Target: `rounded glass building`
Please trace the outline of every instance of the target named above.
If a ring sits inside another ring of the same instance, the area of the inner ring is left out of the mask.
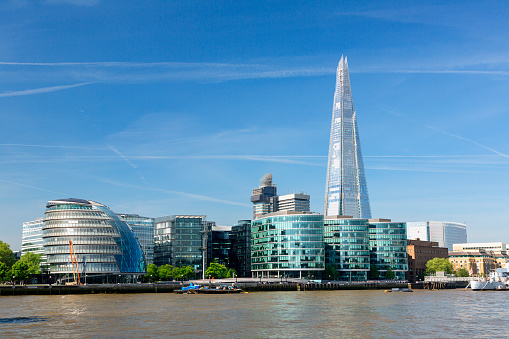
[[[70,246],[70,239],[73,243],[74,253],[80,273],[104,275],[111,274],[142,274],[146,272],[145,259],[139,243],[129,225],[106,206],[96,202],[78,199],[64,199],[48,201],[43,222],[43,245],[50,273],[57,274],[64,274],[73,273]]]
[[[252,277],[285,277],[314,279],[321,278],[325,266],[324,241],[324,215],[290,211],[270,213],[252,222],[251,233],[252,244],[251,251]]]

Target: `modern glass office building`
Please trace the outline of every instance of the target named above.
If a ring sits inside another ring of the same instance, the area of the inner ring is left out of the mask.
[[[203,267],[206,266],[207,250],[207,242],[206,242],[208,230],[214,223],[205,220],[206,216],[202,215],[175,215],[155,218],[155,230],[154,263],[158,266],[169,264],[176,267],[189,266],[194,268],[195,272],[202,272]]]
[[[70,246],[69,242],[72,241],[78,270],[89,275],[97,274],[138,275],[146,272],[145,259],[139,243],[129,225],[107,207],[99,203],[87,200],[77,199],[63,199],[48,201],[43,222],[43,245],[49,267],[50,273],[73,273]]]
[[[209,266],[211,262],[215,262],[230,268],[231,268],[230,260],[232,240],[231,242],[231,234],[232,226],[212,226],[208,233],[207,244],[207,266]]]
[[[139,242],[145,257],[146,265],[154,263],[154,219],[152,218],[140,216],[136,214],[118,214],[130,226]]]
[[[340,216],[326,216],[324,222],[324,236],[326,252],[326,264],[334,265],[339,274],[339,280],[348,281],[363,281],[367,280],[367,273],[370,268],[369,228],[369,223],[367,219],[357,219],[347,218]]]
[[[266,214],[275,212],[278,210],[277,191],[277,187],[272,182],[272,174],[268,173],[263,176],[260,180],[260,186],[252,191],[251,201],[253,204],[253,218],[258,218]]]
[[[231,237],[231,257],[230,262],[232,266],[236,271],[239,277],[251,277],[251,220],[239,220],[238,223],[232,226]]]
[[[325,267],[323,215],[309,213],[289,211],[282,211],[269,214],[252,221],[251,230],[251,270],[254,277],[283,277],[306,278],[312,279],[321,277]]]
[[[334,95],[329,150],[324,208],[324,215],[329,216],[341,215],[367,219],[371,218],[371,213],[359,136],[350,83],[347,57],[342,57],[338,65],[336,76],[336,86]]]
[[[47,264],[47,258],[44,253],[43,242],[43,230],[42,232],[43,224],[43,217],[27,222],[23,222],[22,237],[21,256],[29,252],[41,255],[40,262],[40,267],[42,272],[44,273],[48,272],[49,268]]]
[[[453,251],[453,244],[466,243],[467,241],[467,232],[465,224],[455,222],[437,221],[420,221],[418,222],[407,222],[408,234],[408,239],[416,239],[418,238],[422,240],[429,241],[438,242],[439,247],[443,247],[448,248],[449,251]]]
[[[390,268],[395,274],[395,279],[405,279],[405,274],[408,270],[407,249],[407,242],[406,223],[402,222],[392,222],[388,219],[371,219],[369,222],[369,230],[370,260],[371,264],[376,265],[380,274],[381,278],[384,278],[386,271]]]

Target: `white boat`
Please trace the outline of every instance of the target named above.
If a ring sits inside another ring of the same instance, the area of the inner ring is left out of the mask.
[[[509,273],[507,268],[498,268],[494,271],[490,272],[488,278],[484,280],[479,280],[471,281],[470,284],[471,290],[502,290],[509,289]]]

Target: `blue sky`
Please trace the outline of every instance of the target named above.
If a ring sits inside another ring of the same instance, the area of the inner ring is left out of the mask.
[[[220,225],[229,225],[253,215],[249,197],[262,175],[271,172],[280,194],[303,191],[311,195],[312,210],[322,212],[336,66],[342,54],[348,57],[354,102],[357,114],[373,216],[402,221],[441,220],[467,223],[469,241],[509,241],[509,141],[507,129],[509,121],[509,4],[497,1],[364,2],[356,1],[257,1],[250,4],[226,1],[149,2],[92,0],[5,0],[0,7],[0,239],[20,250],[22,223],[43,215],[47,200],[72,197],[98,201],[121,213],[135,213],[153,217],[176,214],[205,214]]]

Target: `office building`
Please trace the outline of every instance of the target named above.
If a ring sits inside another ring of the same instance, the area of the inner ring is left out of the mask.
[[[207,245],[207,267],[213,262],[226,266],[228,268],[232,268],[230,262],[231,248],[232,244],[230,235],[232,228],[231,226],[212,226],[208,232]]]
[[[105,205],[93,201],[78,199],[62,199],[47,202],[43,224],[43,245],[49,267],[50,274],[72,274],[76,269],[89,275],[137,275],[146,273],[146,265],[143,253],[139,243],[129,225]],[[73,250],[74,261],[71,257],[71,246]]]
[[[384,278],[388,269],[391,269],[395,274],[395,279],[401,280],[405,279],[405,274],[408,269],[407,252],[407,243],[406,224],[403,222],[393,222],[389,219],[369,219],[369,226],[370,260],[371,265],[376,265],[382,279]]]
[[[439,247],[437,242],[431,242],[418,239],[416,240],[407,240],[408,269],[406,279],[410,282],[415,282],[418,280],[423,280],[426,269],[426,262],[435,258],[448,258],[448,249],[443,247]]]
[[[453,244],[453,251],[475,251],[479,250],[496,251],[506,251],[508,246],[504,243],[500,242],[492,242],[490,243],[464,243],[456,244],[458,243]]]
[[[251,220],[239,220],[236,224],[232,226],[231,235],[231,253],[230,266],[236,270],[238,277],[251,277]]]
[[[324,207],[324,216],[344,215],[367,219],[371,218],[371,213],[364,167],[356,116],[354,108],[350,82],[347,58],[343,56],[338,65],[336,76],[336,86],[334,95],[328,161]]]
[[[454,271],[456,271],[461,268],[466,269],[469,273],[470,276],[474,276],[479,277],[483,276],[485,277],[489,275],[489,272],[499,267],[496,258],[493,254],[488,251],[481,249],[477,250],[469,251],[457,251],[449,252],[449,261],[452,263]]]
[[[367,274],[370,268],[369,228],[369,224],[367,219],[356,219],[346,216],[326,216],[324,222],[324,237],[326,253],[326,265],[334,265],[339,274],[339,280],[348,281],[363,281],[367,280]]]
[[[449,251],[453,251],[453,244],[466,243],[467,239],[466,225],[461,223],[438,221],[421,221],[419,222],[407,222],[408,238],[413,240],[418,239],[426,241],[438,242],[439,247],[446,247]]]
[[[325,267],[324,246],[324,216],[307,212],[281,211],[265,215],[258,219],[252,221],[251,232],[251,270],[254,277],[278,277],[309,278],[307,279],[321,278]]]
[[[154,219],[152,218],[140,216],[136,214],[118,214],[130,226],[139,242],[145,257],[146,264],[152,264],[154,260]]]
[[[277,211],[291,211],[306,212],[310,212],[310,196],[306,194],[302,193],[298,193],[294,194],[289,194],[278,196],[277,201]]]
[[[277,188],[272,182],[272,174],[268,173],[263,176],[260,180],[260,184],[258,188],[253,189],[251,199],[252,204],[253,202],[253,218],[257,218],[263,215],[277,211]]]
[[[207,250],[207,235],[209,227],[212,227],[213,223],[205,221],[206,215],[172,215],[153,219],[155,232],[154,239],[154,263],[158,266],[169,264],[176,267],[189,266],[193,267],[196,273],[202,275],[204,266],[206,270]]]
[[[43,217],[27,222],[23,222],[22,237],[21,256],[28,252],[41,255],[40,260],[40,264],[41,272],[45,273],[49,271],[47,263],[47,258],[44,253],[43,242],[43,230],[42,232],[43,224]]]

